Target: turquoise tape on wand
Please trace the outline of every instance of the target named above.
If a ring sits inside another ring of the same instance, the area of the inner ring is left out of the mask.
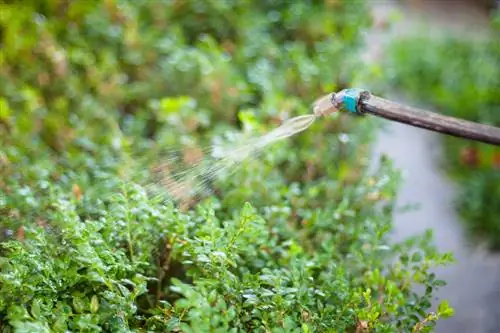
[[[365,90],[354,88],[349,88],[344,91],[343,101],[344,103],[344,107],[347,111],[358,114],[359,113],[358,109],[358,105],[361,95]]]

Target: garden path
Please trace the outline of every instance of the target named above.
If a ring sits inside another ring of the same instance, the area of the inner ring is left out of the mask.
[[[400,124],[385,122],[387,127],[380,132],[375,147],[375,160],[383,153],[394,159],[395,166],[404,171],[405,179],[398,196],[398,205],[418,203],[419,210],[395,215],[394,239],[399,240],[429,228],[433,229],[437,245],[440,250],[453,252],[457,262],[451,266],[439,270],[439,276],[447,281],[448,285],[440,290],[438,298],[447,299],[455,309],[455,317],[438,323],[436,332],[441,333],[500,333],[500,256],[489,253],[482,249],[471,246],[468,242],[460,220],[453,206],[456,189],[440,168],[441,148],[438,135],[427,131]],[[421,27],[425,27],[426,31],[432,35],[451,32],[464,35],[479,36],[486,30],[488,15],[470,1],[411,1],[407,2],[384,0],[373,1],[373,10],[376,21],[382,22],[396,10],[402,18],[389,29],[385,29],[382,24],[376,24],[375,28],[368,34],[371,44],[365,56],[367,61],[373,61],[382,56],[384,43],[401,35],[422,32]],[[403,102],[403,98],[392,95],[387,97]],[[427,106],[408,102],[418,107]]]

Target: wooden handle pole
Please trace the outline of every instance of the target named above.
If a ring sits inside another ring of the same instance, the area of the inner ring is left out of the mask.
[[[369,95],[359,101],[358,108],[361,113],[370,114],[394,121],[429,130],[453,136],[481,142],[498,146],[500,146],[500,128],[496,127],[464,120],[406,106],[375,96]]]

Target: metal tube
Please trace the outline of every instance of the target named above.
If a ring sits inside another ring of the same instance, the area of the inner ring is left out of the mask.
[[[366,113],[394,121],[429,130],[457,137],[464,138],[498,146],[500,146],[500,128],[496,127],[438,114],[406,106],[369,94],[359,99],[358,109],[360,113]]]

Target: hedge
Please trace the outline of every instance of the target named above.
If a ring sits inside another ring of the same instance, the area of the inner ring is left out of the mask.
[[[444,283],[432,270],[453,260],[450,254],[438,253],[433,245],[431,232],[396,244],[389,241],[399,174],[385,157],[375,172],[367,172],[373,125],[368,121],[340,116],[316,122],[307,132],[274,145],[209,186],[213,193],[180,207],[146,191],[151,168],[163,161],[157,150],[202,148],[242,133],[262,133],[275,127],[284,119],[310,112],[310,103],[323,93],[347,86],[356,61],[349,56],[361,46],[361,33],[370,22],[366,5],[360,1],[146,1],[79,1],[45,0],[0,3],[0,141],[0,221],[1,225],[0,326],[4,332],[242,332],[358,332],[431,331],[437,320],[453,313],[445,300],[436,309],[433,296]]]

